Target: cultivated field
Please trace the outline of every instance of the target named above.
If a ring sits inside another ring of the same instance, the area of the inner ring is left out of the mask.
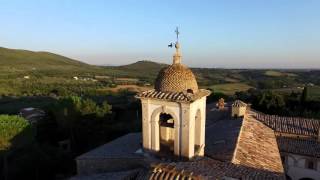
[[[221,84],[213,85],[208,88],[210,88],[214,90],[214,92],[219,92],[223,93],[227,95],[233,95],[235,92],[240,91],[245,91],[251,88],[252,88],[252,87],[244,83],[228,83],[224,84]]]
[[[139,92],[149,90],[153,88],[152,86],[146,86],[130,85],[117,85],[117,87],[111,88],[105,88],[100,90],[104,91],[108,91],[117,92],[123,90],[127,90],[133,92]]]

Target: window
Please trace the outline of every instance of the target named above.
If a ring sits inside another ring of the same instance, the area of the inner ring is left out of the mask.
[[[315,164],[313,160],[306,160],[306,168],[309,169],[315,169]]]

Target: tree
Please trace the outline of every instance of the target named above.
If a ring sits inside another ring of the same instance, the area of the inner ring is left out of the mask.
[[[34,139],[34,132],[29,122],[23,118],[18,116],[0,115],[0,157],[3,157],[3,168],[4,179],[8,179],[8,162],[7,160],[9,155],[16,150],[32,143]]]
[[[302,105],[306,103],[308,98],[308,88],[309,87],[305,86],[302,92],[300,99],[300,101]]]
[[[100,110],[97,111],[97,116],[100,117],[102,117],[107,114],[111,114],[112,110],[111,112],[112,107],[113,106],[109,105],[107,101],[105,101],[102,103],[102,107],[98,109]]]
[[[265,91],[260,94],[256,100],[256,101],[254,104],[254,106],[263,111],[263,112],[270,113],[274,114],[281,113],[285,107],[285,101],[283,96],[277,93],[270,91]]]
[[[9,150],[13,148],[18,148],[23,146],[32,142],[34,137],[34,133],[33,129],[29,123],[28,121],[23,118],[18,116],[0,115],[0,151],[4,151]]]
[[[58,128],[65,138],[69,137],[71,140],[71,147],[75,150],[80,150],[84,148],[90,144],[87,143],[100,140],[97,138],[89,138],[92,137],[101,136],[102,132],[104,133],[106,131],[105,127],[108,123],[107,119],[111,117],[106,115],[111,113],[111,106],[105,100],[101,105],[97,103],[91,99],[74,96],[62,98],[53,106],[52,112],[55,118],[59,128]]]

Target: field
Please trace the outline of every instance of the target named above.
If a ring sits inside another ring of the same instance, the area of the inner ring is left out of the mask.
[[[265,73],[266,76],[277,77],[287,76],[291,77],[289,76],[293,77],[297,75],[293,73],[279,72],[281,71],[271,70],[267,70]]]
[[[133,92],[139,92],[149,90],[153,88],[152,86],[146,86],[130,85],[117,85],[117,87],[112,88],[108,88],[98,89],[98,91],[108,91],[117,92],[123,90],[127,90]]]
[[[250,86],[244,83],[228,83],[224,84],[219,84],[210,86],[209,88],[213,89],[214,92],[219,92],[223,93],[227,95],[233,95],[235,92],[240,91],[245,91],[253,87],[251,86]]]
[[[308,97],[309,95],[310,100],[320,100],[320,86],[309,86],[308,89]],[[293,92],[297,93],[301,93],[303,91],[303,87],[296,87],[292,88],[288,88],[274,89],[273,91],[277,92],[284,95],[289,95]]]
[[[313,86],[315,87],[310,87],[309,90],[309,94],[311,99],[313,99],[320,100],[320,86]]]

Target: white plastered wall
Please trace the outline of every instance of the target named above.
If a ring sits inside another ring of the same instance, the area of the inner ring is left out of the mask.
[[[236,117],[235,116],[239,117],[244,116],[246,111],[246,107],[245,106],[237,107],[233,106],[232,109],[232,117]]]
[[[180,123],[180,107],[179,103],[173,102],[162,101],[149,99],[141,99],[142,105],[142,127],[143,141],[143,145],[144,149],[150,150],[153,151],[159,151],[160,149],[159,117],[160,113],[165,113],[169,114],[173,117],[174,121],[174,137],[175,135],[174,144],[174,154],[176,155],[180,155],[180,151],[179,142],[180,141],[179,137],[180,131],[179,133],[180,127],[179,129]]]
[[[304,178],[309,178],[316,179],[314,180],[320,179],[320,160],[311,157],[288,153],[287,155],[286,153],[285,166],[284,164],[286,171],[287,175],[293,180],[298,180]],[[311,160],[309,159],[313,159],[315,163],[315,169],[308,169],[306,166],[306,160]]]
[[[173,117],[174,121],[174,155],[190,158],[194,157],[194,148],[196,144],[201,148],[198,155],[202,156],[204,154],[205,138],[205,121],[206,97],[203,97],[191,103],[186,103],[172,102],[149,99],[141,99],[142,105],[142,114],[143,144],[144,149],[155,151],[159,151],[160,149],[159,117],[160,113],[165,113],[169,114]],[[196,120],[197,111],[199,111],[200,117]]]

